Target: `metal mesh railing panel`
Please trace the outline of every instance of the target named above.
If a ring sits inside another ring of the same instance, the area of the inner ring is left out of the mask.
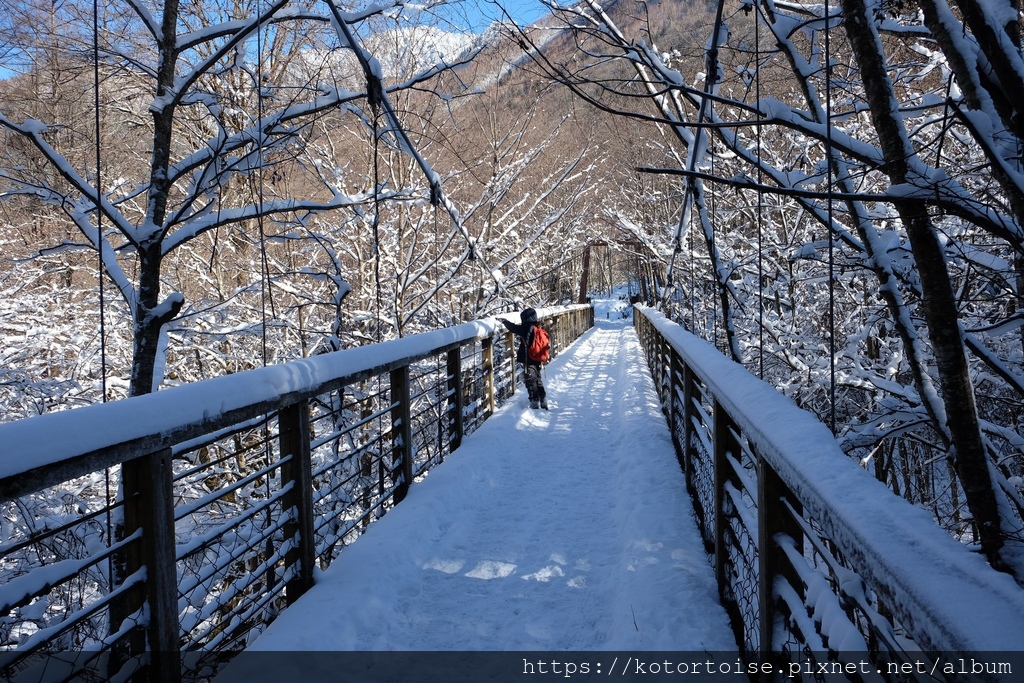
[[[118,501],[119,469],[112,468],[3,504],[0,513],[3,543],[0,547],[0,570],[7,581],[0,589],[0,658],[6,676],[25,681],[101,681],[119,673],[127,675],[138,667],[137,662],[123,655],[128,639],[140,637],[143,615],[136,611],[126,613],[119,603],[126,593],[144,588],[144,577],[138,573],[124,577],[123,557],[142,541],[138,531],[117,542],[123,507]]]

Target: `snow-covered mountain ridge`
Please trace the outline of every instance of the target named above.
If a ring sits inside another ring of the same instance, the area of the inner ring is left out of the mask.
[[[481,43],[482,35],[466,32],[448,31],[435,26],[405,26],[385,30],[368,37],[363,45],[378,61],[385,79],[397,82],[437,64],[454,62]],[[316,74],[323,80],[325,73],[337,82],[343,83],[359,74],[359,67],[355,56],[350,49],[337,48],[332,50],[310,49],[304,53],[303,78]]]

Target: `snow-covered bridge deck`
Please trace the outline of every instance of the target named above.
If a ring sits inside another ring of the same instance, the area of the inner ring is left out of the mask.
[[[256,650],[622,650],[735,651],[736,646],[696,524],[682,473],[631,320],[607,320],[599,310],[596,326],[548,366],[545,379],[552,410],[530,410],[521,393],[466,439],[459,450],[412,488],[407,498],[340,555],[309,592],[288,608],[250,648]],[[262,660],[241,658],[235,666],[258,665]]]

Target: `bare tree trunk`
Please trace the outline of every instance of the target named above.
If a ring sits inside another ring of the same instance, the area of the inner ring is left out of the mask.
[[[176,63],[178,57],[177,38],[178,0],[165,0],[163,14],[162,35],[159,39],[160,61],[157,76],[156,101],[163,104],[152,109],[154,120],[153,147],[150,175],[151,182],[148,198],[147,225],[151,232],[146,243],[139,244],[139,283],[137,299],[134,306],[135,332],[129,395],[135,396],[153,392],[161,328],[177,315],[182,303],[179,297],[168,310],[159,312],[161,270],[163,255],[164,224],[170,186],[169,169],[175,107],[169,96],[173,91]]]
[[[154,377],[160,350],[161,328],[176,316],[183,303],[182,295],[175,295],[161,311],[160,302],[161,267],[163,258],[163,230],[170,184],[169,174],[174,105],[165,99],[172,89],[175,73],[178,0],[167,0],[164,9],[156,99],[164,105],[153,109],[154,123],[154,137],[146,227],[151,231],[137,246],[139,262],[139,280],[136,299],[132,306],[135,326],[133,352],[130,375],[129,397],[151,393],[154,389]],[[126,502],[134,496],[151,496],[160,482],[150,481],[148,464],[152,456],[122,464],[119,498]],[[146,591],[132,590],[113,602],[110,609],[111,631],[115,632],[150,597],[147,582]],[[145,559],[132,549],[115,562],[116,584],[121,585],[127,578],[144,566]],[[144,517],[126,504],[115,524],[118,537],[127,538],[145,523]],[[130,644],[118,645],[112,653],[112,671],[116,671],[123,658],[146,650],[146,646],[137,635]],[[179,672],[161,672],[176,679]],[[150,649],[158,649],[158,643],[149,642]]]

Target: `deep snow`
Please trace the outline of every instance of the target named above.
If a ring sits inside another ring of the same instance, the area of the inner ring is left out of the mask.
[[[600,305],[595,326],[547,367],[545,379],[552,411],[530,410],[523,391],[464,441],[462,447],[413,487],[408,497],[344,552],[318,579],[315,587],[281,615],[251,647],[251,651],[424,650],[548,651],[589,650],[736,651],[735,641],[718,598],[712,569],[702,546],[676,458],[631,320],[622,318],[623,301]],[[233,667],[244,666],[254,660],[242,658]]]

